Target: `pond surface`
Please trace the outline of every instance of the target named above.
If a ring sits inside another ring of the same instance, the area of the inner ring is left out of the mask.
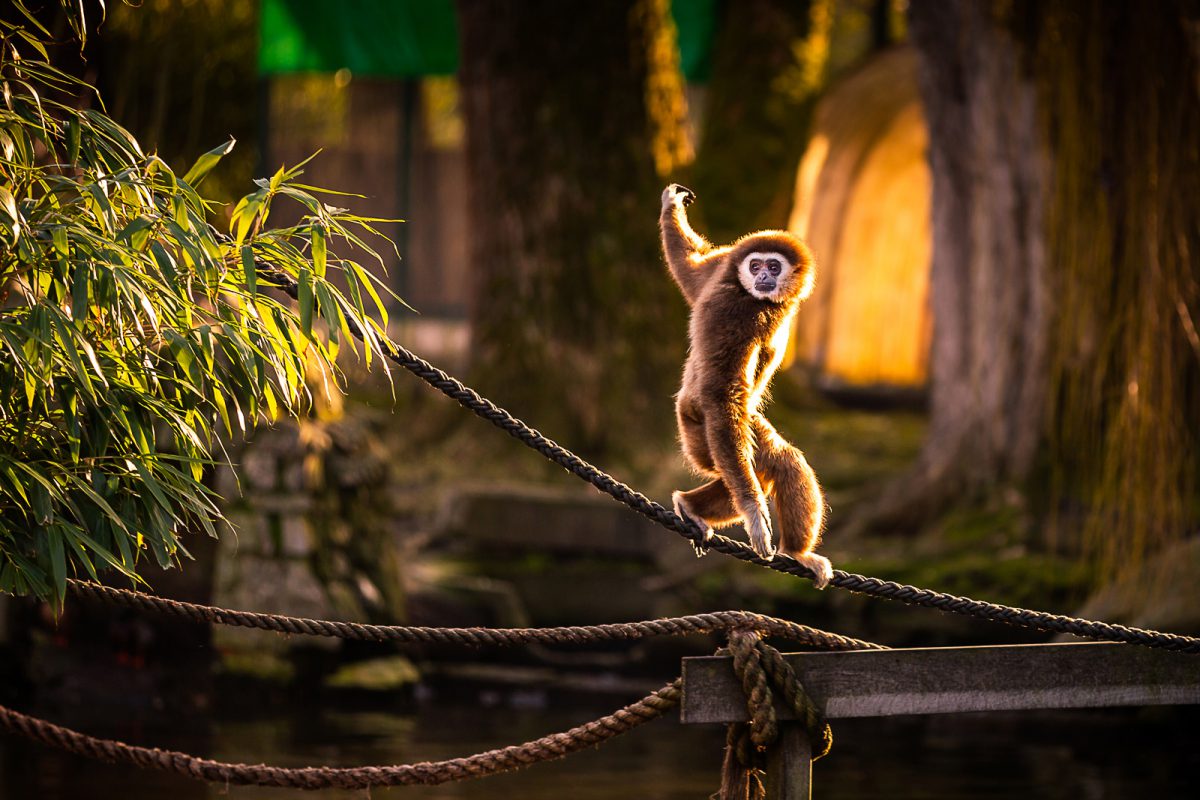
[[[814,766],[815,798],[1085,798],[1196,798],[1200,759],[1200,707],[1029,713],[1025,712],[835,721],[833,752]],[[69,720],[61,710],[52,718],[96,735],[113,736],[133,743],[183,750],[215,759],[286,766],[392,764],[457,757],[539,737],[607,714],[627,701],[605,697],[545,703],[541,697],[465,691],[426,699],[407,712],[338,702],[296,711],[281,707],[264,710],[222,709],[209,717],[104,719]],[[306,793],[284,790],[217,786],[73,757],[11,736],[0,736],[0,797],[24,800],[108,800],[241,798],[251,800],[405,797],[415,800],[489,798],[612,800],[706,798],[717,789],[724,731],[706,726],[681,726],[671,714],[597,748],[514,773],[444,786]]]

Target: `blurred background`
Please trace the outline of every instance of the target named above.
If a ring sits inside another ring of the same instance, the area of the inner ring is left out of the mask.
[[[391,334],[554,439],[661,502],[692,484],[674,439],[673,401],[686,348],[686,310],[658,252],[659,193],[671,181],[694,188],[693,226],[718,244],[759,228],[787,228],[807,238],[820,264],[815,293],[802,308],[767,414],[814,466],[832,507],[822,552],[839,568],[987,600],[1196,635],[1200,627],[1200,3],[1054,0],[611,0],[579,4],[532,0],[149,0],[114,4],[81,55],[66,45],[53,55],[99,88],[109,113],[178,170],[232,135],[239,144],[206,183],[219,227],[254,179],[309,158],[304,182],[352,193],[338,202],[377,219],[390,239]],[[713,555],[696,560],[689,545],[603,497],[405,374],[388,377],[346,358],[348,395],[321,394],[307,420],[281,423],[227,446],[234,465],[211,476],[233,528],[218,541],[197,535],[183,569],[146,575],[156,592],[235,608],[387,624],[568,626],[741,607],[896,646],[1039,641],[1035,634],[837,593]],[[386,763],[461,755],[577,724],[677,674],[679,656],[712,652],[710,639],[649,641],[634,648],[466,652],[305,641],[249,631],[200,629],[76,603],[60,619],[33,602],[5,599],[6,693],[34,694],[37,709],[88,731],[250,763]],[[1194,710],[845,722],[831,755],[815,767],[817,791],[831,797],[1127,796],[1134,786],[1162,797],[1186,796],[1179,776],[1200,764]],[[602,751],[511,778],[413,793],[439,797],[510,795],[612,797],[634,776],[649,797],[690,797],[716,789],[721,733],[657,723]],[[0,741],[0,793],[14,797],[274,795],[263,791],[212,788],[91,765],[8,740]]]

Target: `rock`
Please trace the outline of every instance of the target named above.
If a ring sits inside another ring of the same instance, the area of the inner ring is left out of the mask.
[[[218,560],[214,604],[224,607],[321,619],[345,619],[329,602],[325,592],[304,561],[268,558],[242,553],[236,555],[227,552]],[[292,642],[290,637],[240,627],[214,626],[214,641],[221,652],[228,653],[258,650],[279,653],[287,650]],[[325,637],[303,637],[305,645],[326,648],[337,647],[338,640]]]
[[[341,667],[324,681],[327,687],[341,689],[357,689],[377,691],[393,690],[414,684],[421,678],[420,673],[410,660],[403,656],[397,655],[352,663]]]
[[[453,494],[444,507],[439,526],[446,536],[463,539],[484,550],[515,552],[529,550],[545,553],[640,560],[665,566],[693,560],[692,550],[685,541],[624,506],[600,495],[516,485],[471,486]]]

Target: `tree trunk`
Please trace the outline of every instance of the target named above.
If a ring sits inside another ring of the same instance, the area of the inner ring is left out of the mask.
[[[1114,567],[1195,525],[1200,424],[1200,337],[1195,333],[1200,304],[1200,107],[1194,39],[1200,4],[1192,0],[1147,6],[1126,0],[1096,4],[1061,2],[982,3],[975,0],[912,0],[909,31],[920,58],[919,80],[929,125],[933,194],[931,430],[914,472],[892,486],[864,517],[871,526],[916,524],[958,499],[1000,483],[1030,487],[1053,519],[1065,509],[1087,528],[1103,533],[1105,562]]]
[[[910,35],[919,55],[918,76],[929,129],[932,177],[933,248],[930,295],[934,322],[930,359],[930,433],[914,472],[885,492],[876,510],[879,525],[921,522],[964,491],[978,490],[997,482],[1019,480],[1029,473],[1040,439],[1046,387],[1046,345],[1050,313],[1043,228],[1047,162],[1038,127],[1035,86],[1022,71],[1019,52],[1012,37],[992,18],[988,4],[971,1],[914,0],[910,7]]]
[[[1055,168],[1047,248],[1054,270],[1057,310],[1050,339],[1049,437],[1046,460],[1051,464],[1052,531],[1060,538],[1082,538],[1106,574],[1125,572],[1149,553],[1200,528],[1200,268],[1200,88],[1195,81],[1200,55],[1192,48],[1200,22],[1200,1],[1182,0],[1147,5],[1129,0],[1092,4],[1054,0],[1019,12],[1027,54],[1035,67]]]
[[[590,456],[620,452],[648,435],[662,440],[671,430],[671,397],[677,385],[685,334],[684,307],[661,262],[656,222],[662,185],[654,159],[669,167],[679,142],[684,105],[677,53],[672,43],[665,0],[635,0],[583,4],[522,0],[461,0],[459,8],[462,95],[466,120],[474,300],[471,308],[473,379],[512,411]]]
[[[829,0],[747,0],[725,3],[714,44],[712,76],[709,83],[698,154],[691,183],[700,198],[694,212],[699,225],[712,240],[722,243],[759,228],[786,228],[793,198],[796,171],[808,139],[808,129],[818,91],[822,87],[832,14]]]

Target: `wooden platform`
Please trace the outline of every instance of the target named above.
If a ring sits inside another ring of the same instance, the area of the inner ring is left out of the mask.
[[[1200,704],[1200,657],[1131,645],[1100,643],[1058,644],[906,649],[790,654],[785,656],[811,698],[827,719],[987,711],[1183,704]],[[682,723],[729,723],[748,720],[745,696],[728,657],[684,658]],[[767,780],[768,798],[810,798],[811,749],[800,723],[780,722],[781,740],[770,756]],[[793,718],[781,708],[777,708],[781,721]]]

